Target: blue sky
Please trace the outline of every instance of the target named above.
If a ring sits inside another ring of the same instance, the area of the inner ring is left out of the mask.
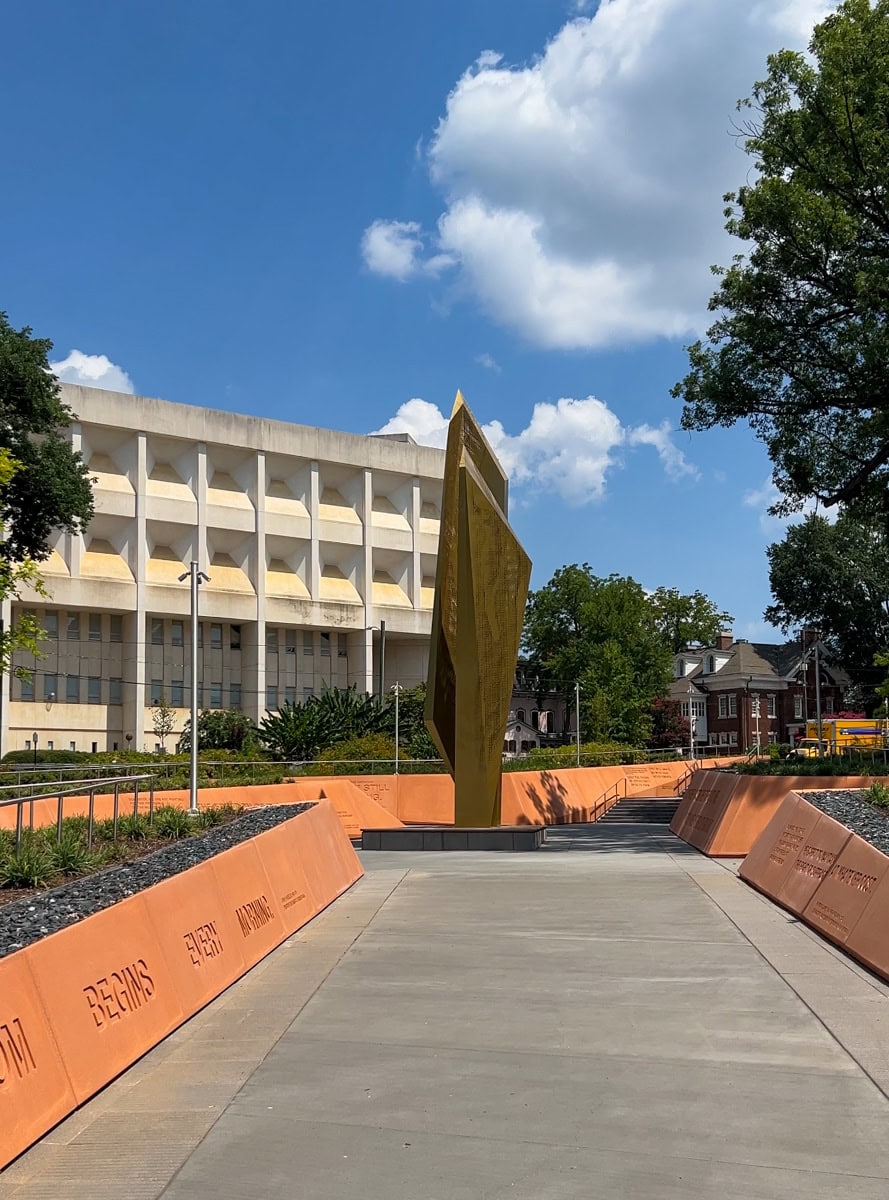
[[[766,54],[784,45],[803,47],[827,0],[603,0],[599,5],[538,0],[456,0],[444,7],[392,0],[334,5],[181,0],[36,2],[5,13],[4,132],[0,309],[53,340],[62,376],[179,401],[362,432],[402,427],[435,442],[459,386],[513,474],[513,523],[535,562],[535,587],[565,562],[588,561],[599,574],[629,573],[649,587],[701,588],[735,614],[738,635],[761,638],[768,587],[764,548],[782,529],[767,516],[769,463],[747,428],[691,436],[678,432],[680,412],[668,389],[685,371],[684,345],[705,328],[711,262],[726,262],[734,249],[722,231],[722,192],[743,182],[750,166],[731,134],[735,103],[764,72]]]

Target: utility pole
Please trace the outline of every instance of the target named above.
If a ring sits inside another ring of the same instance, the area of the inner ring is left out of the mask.
[[[821,699],[820,661],[819,652],[819,642],[816,635],[816,640],[814,644],[815,688],[817,729],[818,735],[818,751],[820,755],[822,751],[822,741],[823,733]]]
[[[200,570],[198,562],[193,559],[190,563],[189,571],[179,576],[180,583],[190,578],[191,634],[191,724],[190,757],[189,814],[194,817],[198,812],[198,627],[198,605],[199,587],[201,583],[209,582],[210,577]]]
[[[385,675],[385,658],[386,636],[386,625],[385,620],[380,619],[380,643],[379,666],[378,693],[381,705],[384,697]]]

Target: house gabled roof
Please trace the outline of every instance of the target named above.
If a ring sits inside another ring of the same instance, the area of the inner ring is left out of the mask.
[[[705,690],[717,680],[733,676],[773,676],[776,680],[789,680],[795,677],[803,662],[804,654],[798,641],[794,640],[779,644],[757,642],[737,641],[722,652],[716,647],[708,647],[694,652],[703,654],[702,665],[697,665],[673,683],[681,683],[690,679],[694,681],[696,686]],[[838,687],[847,687],[850,682],[848,675],[840,668],[830,663],[825,653],[821,660],[821,669]],[[718,671],[708,674],[704,669],[708,655],[717,653],[728,654],[728,659]]]

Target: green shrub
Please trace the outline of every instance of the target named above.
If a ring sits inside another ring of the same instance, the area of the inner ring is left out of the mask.
[[[57,871],[52,853],[44,838],[33,835],[28,831],[24,832],[19,850],[13,849],[0,864],[0,887],[17,888],[37,887],[46,885]]]
[[[866,798],[869,803],[881,808],[889,808],[889,785],[877,782],[870,785],[866,792]]]
[[[107,843],[113,841],[115,836],[114,823],[113,818],[107,818],[95,822],[94,827],[94,841]]]
[[[169,840],[177,840],[189,836],[193,827],[193,821],[186,811],[172,806],[162,806],[155,810],[153,828],[156,835]]]
[[[81,874],[92,868],[94,860],[85,842],[81,837],[68,833],[63,835],[61,841],[51,847],[50,854],[56,871],[69,875]]]
[[[307,773],[319,775],[336,774],[389,773],[394,769],[395,749],[394,739],[380,733],[374,733],[349,739],[334,744],[320,754]],[[400,755],[405,761],[409,761],[407,755]]]
[[[128,814],[119,818],[118,829],[118,836],[125,839],[135,841],[141,840],[149,835],[150,829],[147,817],[141,814]]]

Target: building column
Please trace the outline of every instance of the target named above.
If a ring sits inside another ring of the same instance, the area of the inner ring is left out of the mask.
[[[420,519],[422,508],[420,478],[414,478],[412,489],[410,522],[412,534],[412,553],[410,583],[410,596],[412,605],[415,610],[419,610],[421,606],[421,594],[422,576],[420,546]]]
[[[320,600],[320,569],[319,518],[320,490],[320,478],[319,465],[317,461],[312,461],[310,465],[310,484],[309,507],[310,511],[311,533],[309,569],[309,578],[308,585],[311,598],[316,601]]]

